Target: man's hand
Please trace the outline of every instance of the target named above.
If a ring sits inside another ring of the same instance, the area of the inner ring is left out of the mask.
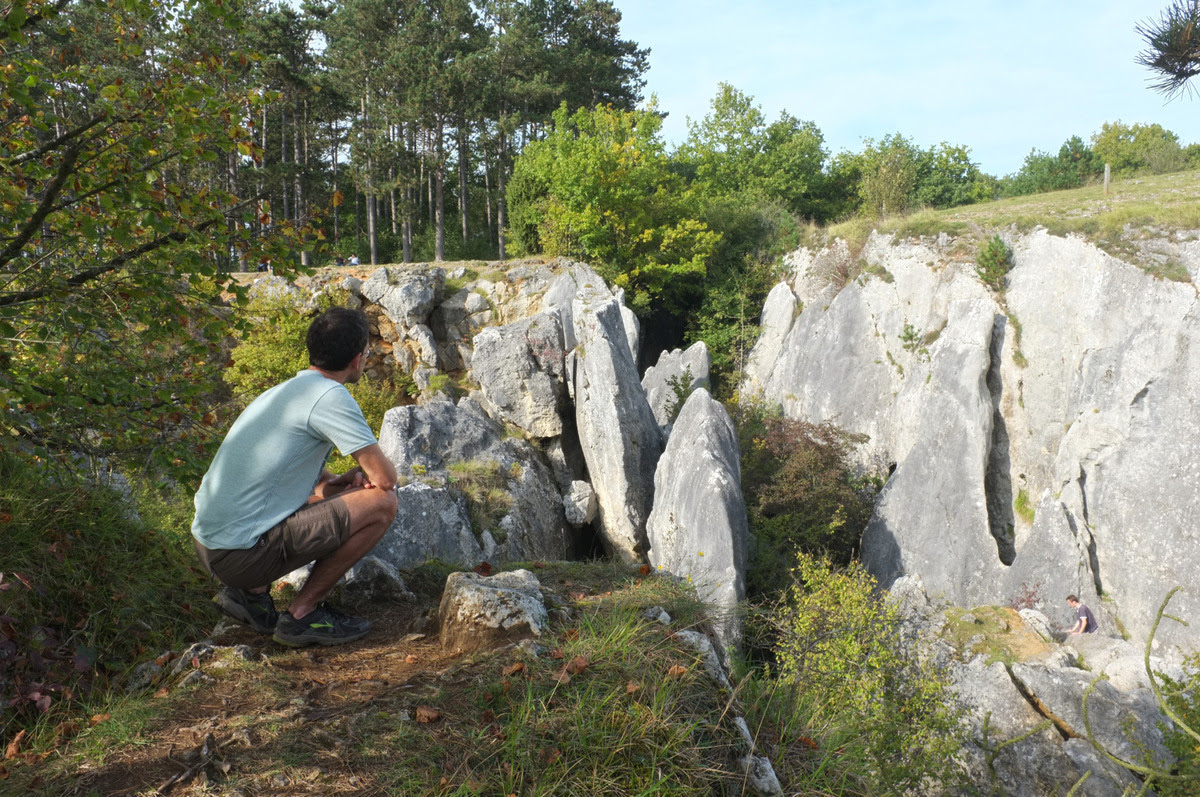
[[[340,475],[335,475],[325,471],[314,489],[314,495],[317,500],[323,500],[337,495],[349,489],[368,488],[373,486],[366,477],[360,467],[356,467]]]

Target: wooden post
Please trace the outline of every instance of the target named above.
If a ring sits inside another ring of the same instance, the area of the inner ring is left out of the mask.
[[[1106,196],[1109,195],[1110,178],[1110,164],[1106,163],[1104,169],[1104,193]]]

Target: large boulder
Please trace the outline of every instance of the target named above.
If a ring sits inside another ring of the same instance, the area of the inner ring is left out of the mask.
[[[385,415],[380,434],[380,445],[401,476],[415,483],[428,483],[468,498],[468,515],[474,515],[473,531],[484,557],[498,561],[565,558],[572,547],[562,501],[550,468],[541,452],[526,440],[506,436],[503,429],[469,398],[464,398],[456,405],[448,401],[394,408]],[[464,553],[476,552],[455,529],[454,537],[465,545]],[[421,534],[419,526],[406,533]]]
[[[474,531],[466,502],[462,495],[445,487],[434,487],[418,481],[398,489],[398,513],[383,537],[373,550],[372,555],[396,569],[410,569],[431,559],[436,559],[454,564],[473,565],[494,556],[496,544],[489,530]]]
[[[438,612],[441,644],[445,649],[468,652],[499,643],[540,636],[547,627],[548,616],[539,582],[533,574],[525,570],[516,570],[485,577],[472,572],[452,572],[447,580]]]
[[[1073,738],[1090,738],[1105,749],[1125,761],[1141,763],[1143,754],[1149,754],[1159,767],[1169,768],[1174,759],[1166,749],[1159,724],[1163,719],[1149,689],[1136,689],[1131,692],[1120,692],[1107,680],[1080,669],[1048,666],[1040,663],[1015,663],[1010,670],[1013,680],[1023,694],[1031,696],[1064,735]],[[1085,722],[1084,707],[1085,694],[1087,698],[1087,713]]]
[[[472,373],[481,390],[481,403],[493,418],[514,424],[536,439],[556,437],[563,433],[562,413],[568,403],[565,376],[565,352],[561,322],[557,314],[552,312],[502,326],[486,328],[476,335],[473,342]]]
[[[972,783],[988,794],[992,785],[1008,797],[1039,797],[1050,794],[1067,794],[1086,773],[1088,777],[1077,794],[1089,797],[1120,797],[1125,787],[1135,781],[1131,774],[1098,755],[1089,756],[1074,743],[1079,739],[1065,741],[1059,730],[1040,713],[1020,691],[1003,663],[987,663],[981,656],[968,663],[951,666],[950,674],[957,701],[966,710],[968,741],[961,754]],[[996,751],[988,767],[988,751]]]
[[[710,359],[706,344],[700,340],[685,350],[678,349],[662,352],[656,364],[645,371],[641,383],[656,420],[665,435],[673,421],[672,413],[678,413],[685,398],[698,388],[710,389]]]
[[[629,348],[619,303],[601,283],[580,287],[571,307],[576,342],[574,388],[578,434],[591,481],[599,502],[602,539],[613,554],[627,562],[643,561],[647,547],[645,524],[652,506],[654,472],[662,449],[662,436],[640,384],[634,360]]]
[[[390,267],[377,269],[361,286],[361,293],[368,300],[381,306],[395,325],[406,328],[424,323],[439,299],[445,284],[445,271],[439,267],[424,265],[404,267]]]
[[[741,490],[740,453],[737,432],[724,407],[700,387],[687,399],[655,473],[655,502],[647,524],[650,565],[688,581],[708,608],[720,643],[726,647],[738,643],[740,636],[739,604],[745,599],[745,574],[749,536],[746,508]]]

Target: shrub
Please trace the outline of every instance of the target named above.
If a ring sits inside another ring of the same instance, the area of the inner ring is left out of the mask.
[[[261,392],[291,377],[309,366],[304,340],[311,319],[286,298],[263,298],[251,301],[242,312],[251,317],[251,324],[231,354],[232,365],[222,374],[225,381],[233,387],[241,402],[246,404]]]
[[[977,258],[977,273],[980,279],[995,291],[1000,292],[1004,291],[1004,279],[1011,267],[1011,252],[999,235],[994,235],[981,249]]]
[[[955,772],[953,757],[962,744],[963,728],[949,691],[948,677],[902,642],[897,607],[879,596],[874,579],[856,562],[845,569],[832,568],[828,562],[802,553],[796,558],[795,581],[771,616],[780,640],[776,650],[778,686],[774,699],[804,716],[791,717],[810,728],[805,746],[815,751],[828,746],[830,740],[849,740],[854,754],[832,759],[866,793],[925,793],[932,783],[950,784]],[[783,755],[783,767],[790,765]]]
[[[752,594],[775,593],[788,583],[787,564],[797,550],[828,557],[838,564],[848,564],[857,553],[859,540],[872,511],[876,484],[872,478],[856,476],[850,460],[853,448],[864,439],[841,430],[832,423],[817,424],[783,417],[779,411],[752,404],[736,407],[742,456],[742,481],[754,543],[748,583]]]

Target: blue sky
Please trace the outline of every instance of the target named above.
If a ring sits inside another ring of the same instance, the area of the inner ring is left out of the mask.
[[[1031,148],[1055,152],[1071,134],[1088,139],[1106,121],[1160,123],[1187,143],[1200,141],[1200,97],[1185,96],[1169,101],[1149,88],[1150,72],[1133,61],[1143,45],[1134,25],[1158,16],[1170,0],[907,0],[613,0],[623,16],[622,35],[651,50],[645,95],[657,94],[660,110],[669,112],[662,134],[671,146],[687,136],[686,118],[702,119],[722,80],[752,96],[770,121],[784,111],[819,126],[830,152],[861,149],[862,139],[899,132],[925,148],[943,141],[968,146],[982,170],[1000,176],[1017,171]]]

